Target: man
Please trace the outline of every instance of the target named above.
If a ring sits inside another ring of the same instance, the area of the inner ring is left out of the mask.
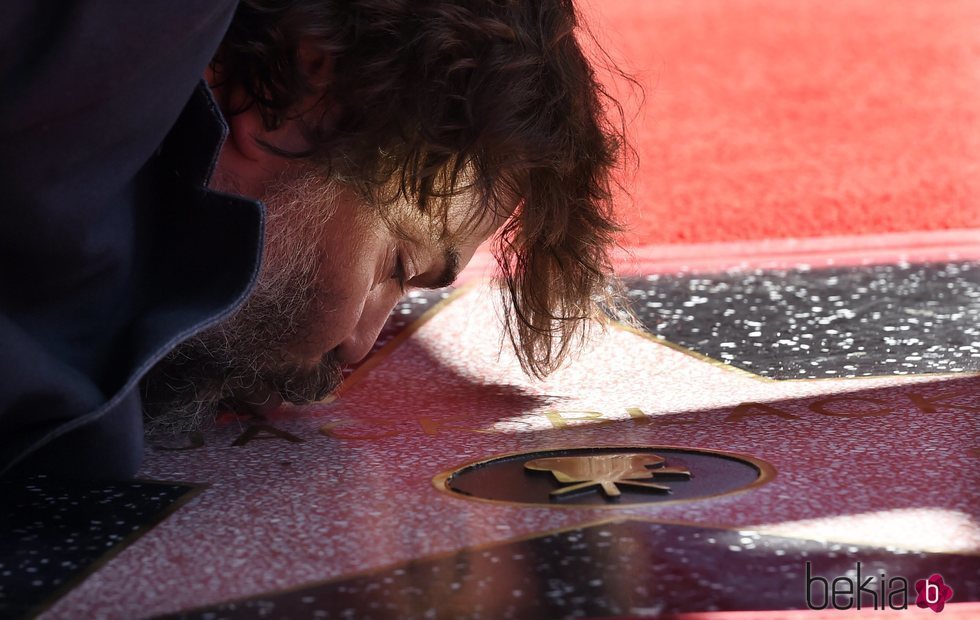
[[[509,309],[506,326],[526,371],[541,376],[556,367],[605,297],[609,247],[616,228],[610,212],[609,178],[622,136],[605,118],[608,100],[576,40],[577,17],[571,2],[362,0],[355,2],[245,0],[237,7],[231,2],[170,3],[92,6],[82,1],[56,11],[30,3],[5,5],[0,91],[0,159],[7,196],[0,242],[0,469],[9,476],[42,472],[112,478],[135,474],[142,452],[142,408],[154,427],[178,429],[201,424],[220,402],[259,408],[319,399],[338,386],[340,368],[365,356],[394,305],[407,288],[448,286],[482,241],[495,234]]]

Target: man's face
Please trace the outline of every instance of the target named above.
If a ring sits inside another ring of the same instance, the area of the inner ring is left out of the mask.
[[[358,362],[369,352],[393,307],[409,288],[438,288],[449,285],[481,244],[501,225],[503,217],[481,211],[466,191],[453,200],[445,218],[420,214],[417,208],[404,202],[381,210],[366,204],[341,184],[321,181],[306,165],[295,164],[262,197],[268,208],[264,261],[256,288],[244,306],[230,319],[181,345],[152,372],[145,384],[145,402],[150,426],[182,431],[203,424],[222,400],[262,411],[272,408],[284,400],[298,404],[322,399],[340,384],[342,366]]]

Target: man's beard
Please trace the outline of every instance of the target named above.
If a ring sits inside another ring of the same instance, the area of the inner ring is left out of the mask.
[[[323,310],[321,304],[330,294],[317,286],[319,267],[322,257],[318,242],[322,230],[333,211],[337,192],[333,186],[308,173],[304,176],[275,184],[263,198],[268,210],[264,258],[255,289],[241,308],[230,318],[181,344],[158,363],[143,380],[142,388],[147,432],[152,434],[187,432],[208,426],[223,403],[235,409],[235,403],[258,408],[267,403],[275,404],[282,400],[296,404],[302,404],[322,399],[339,386],[342,379],[341,366],[328,353],[313,367],[302,367],[288,358],[290,346],[306,339],[309,326]]]

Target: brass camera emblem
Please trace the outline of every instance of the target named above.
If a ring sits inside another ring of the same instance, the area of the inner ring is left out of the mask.
[[[598,487],[608,497],[619,497],[621,493],[617,485],[648,491],[663,493],[670,493],[670,486],[642,480],[652,480],[658,477],[690,478],[689,469],[682,467],[662,467],[666,461],[663,457],[653,454],[626,453],[544,458],[535,459],[524,463],[525,469],[536,471],[549,471],[559,483],[571,485],[551,491],[550,495],[554,497]]]
[[[565,509],[580,508],[621,508],[634,505],[685,502],[746,491],[765,483],[776,475],[774,467],[751,456],[704,448],[660,445],[633,446],[559,447],[498,455],[464,464],[433,477],[435,488],[461,498],[520,505],[534,505]]]

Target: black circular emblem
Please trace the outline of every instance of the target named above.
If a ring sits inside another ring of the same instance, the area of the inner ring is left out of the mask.
[[[566,448],[503,455],[469,464],[435,477],[433,481],[437,488],[462,497],[509,503],[594,507],[697,500],[742,491],[762,484],[775,477],[775,470],[771,465],[753,457],[715,450],[670,446]]]

